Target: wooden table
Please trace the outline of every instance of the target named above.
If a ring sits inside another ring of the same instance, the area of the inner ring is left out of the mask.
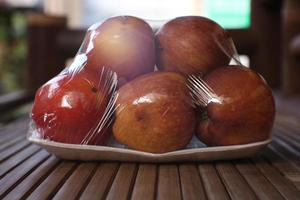
[[[196,199],[300,199],[300,101],[300,100],[287,102],[277,98],[278,111],[274,128],[274,141],[258,155],[245,159],[229,161],[220,161],[209,163],[148,164],[109,162],[75,162],[60,160],[38,146],[29,143],[24,137],[27,130],[28,118],[20,119],[0,129],[0,199],[47,199],[51,198],[58,199],[118,199]]]

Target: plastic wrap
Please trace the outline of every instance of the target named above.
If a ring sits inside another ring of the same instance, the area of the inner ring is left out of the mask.
[[[121,16],[111,18],[101,23],[95,24],[88,29],[86,36],[72,64],[55,77],[43,85],[37,92],[31,114],[30,128],[28,138],[32,141],[45,143],[50,142],[81,145],[84,149],[87,145],[105,146],[123,149],[132,149],[144,152],[155,153],[165,153],[178,150],[204,148],[208,146],[221,146],[246,144],[265,141],[270,138],[275,113],[273,96],[271,91],[261,76],[241,64],[231,38],[227,32],[214,22],[205,18],[192,16],[176,18],[166,23],[155,32],[145,21],[132,16]]]

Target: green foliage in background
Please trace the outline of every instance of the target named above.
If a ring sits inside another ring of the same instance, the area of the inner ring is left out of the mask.
[[[26,26],[25,22],[24,15],[20,13],[15,13],[10,17],[11,23],[10,21],[11,26],[9,28],[7,21],[9,17],[8,13],[2,12],[4,13],[0,13],[0,94],[6,93],[20,89],[23,87],[24,80],[23,80],[26,61],[26,40],[25,36],[26,32]]]

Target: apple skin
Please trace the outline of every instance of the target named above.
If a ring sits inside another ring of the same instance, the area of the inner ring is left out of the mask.
[[[103,87],[98,85],[92,80],[96,80],[95,74],[76,74],[62,73],[55,77],[42,86],[36,93],[35,99],[31,113],[31,117],[35,123],[35,127],[42,138],[58,142],[76,144],[105,145],[111,134],[109,127],[100,131],[88,140],[84,139],[90,131],[95,130],[96,125],[100,120],[104,113],[108,102],[108,97]]]
[[[248,68],[240,66],[228,66],[226,67],[218,68],[204,77],[204,81],[210,86],[218,97],[221,103],[215,102],[209,102],[206,109],[206,113],[202,113],[202,117],[200,117],[196,132],[199,139],[206,144],[210,146],[236,145],[262,141],[270,138],[275,114],[275,105],[273,96],[271,90],[265,81],[260,75]]]
[[[177,73],[171,72],[154,72],[137,78],[121,87],[118,92],[119,94],[117,101],[116,117],[113,127],[113,134],[117,141],[134,149],[154,153],[164,153],[180,149],[185,147],[191,139],[192,135],[194,134],[196,122],[195,113],[189,92],[186,86],[186,81],[185,77]]]
[[[99,71],[104,66],[109,68],[113,71],[116,72],[121,82],[126,82],[140,75],[154,71],[155,61],[155,45],[154,34],[151,27],[144,21],[136,17],[128,16],[116,16],[108,19],[101,24],[92,26],[88,31],[86,36],[80,49],[79,54],[87,54],[87,62],[85,66],[88,70],[94,70]]]
[[[183,17],[179,17],[172,20],[163,25],[158,31],[155,36],[156,41],[157,67],[162,70],[180,72],[187,75],[195,74],[194,75],[202,76],[206,74],[217,67],[226,65],[230,62],[230,58],[234,53],[234,45],[228,33],[223,28],[213,21],[203,17],[197,16],[187,16]],[[229,56],[224,53],[216,41],[228,52]]]

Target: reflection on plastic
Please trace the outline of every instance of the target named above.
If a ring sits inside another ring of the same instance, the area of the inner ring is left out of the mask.
[[[186,148],[194,134],[207,145],[214,146],[250,143],[269,139],[275,115],[274,100],[270,89],[262,78],[255,72],[242,66],[232,39],[225,30],[210,20],[200,17],[181,17],[166,23],[155,35],[148,24],[140,19],[128,16],[112,17],[102,23],[95,24],[88,29],[86,36],[72,64],[55,77],[42,86],[37,92],[31,115],[30,130],[29,138],[84,145],[104,145],[119,146],[152,153],[164,153]],[[184,35],[178,32],[178,26],[188,31]],[[158,71],[154,72],[155,62],[158,66]],[[204,24],[205,30],[198,23]],[[187,26],[190,22],[193,26]],[[229,62],[235,64],[229,66]]]

